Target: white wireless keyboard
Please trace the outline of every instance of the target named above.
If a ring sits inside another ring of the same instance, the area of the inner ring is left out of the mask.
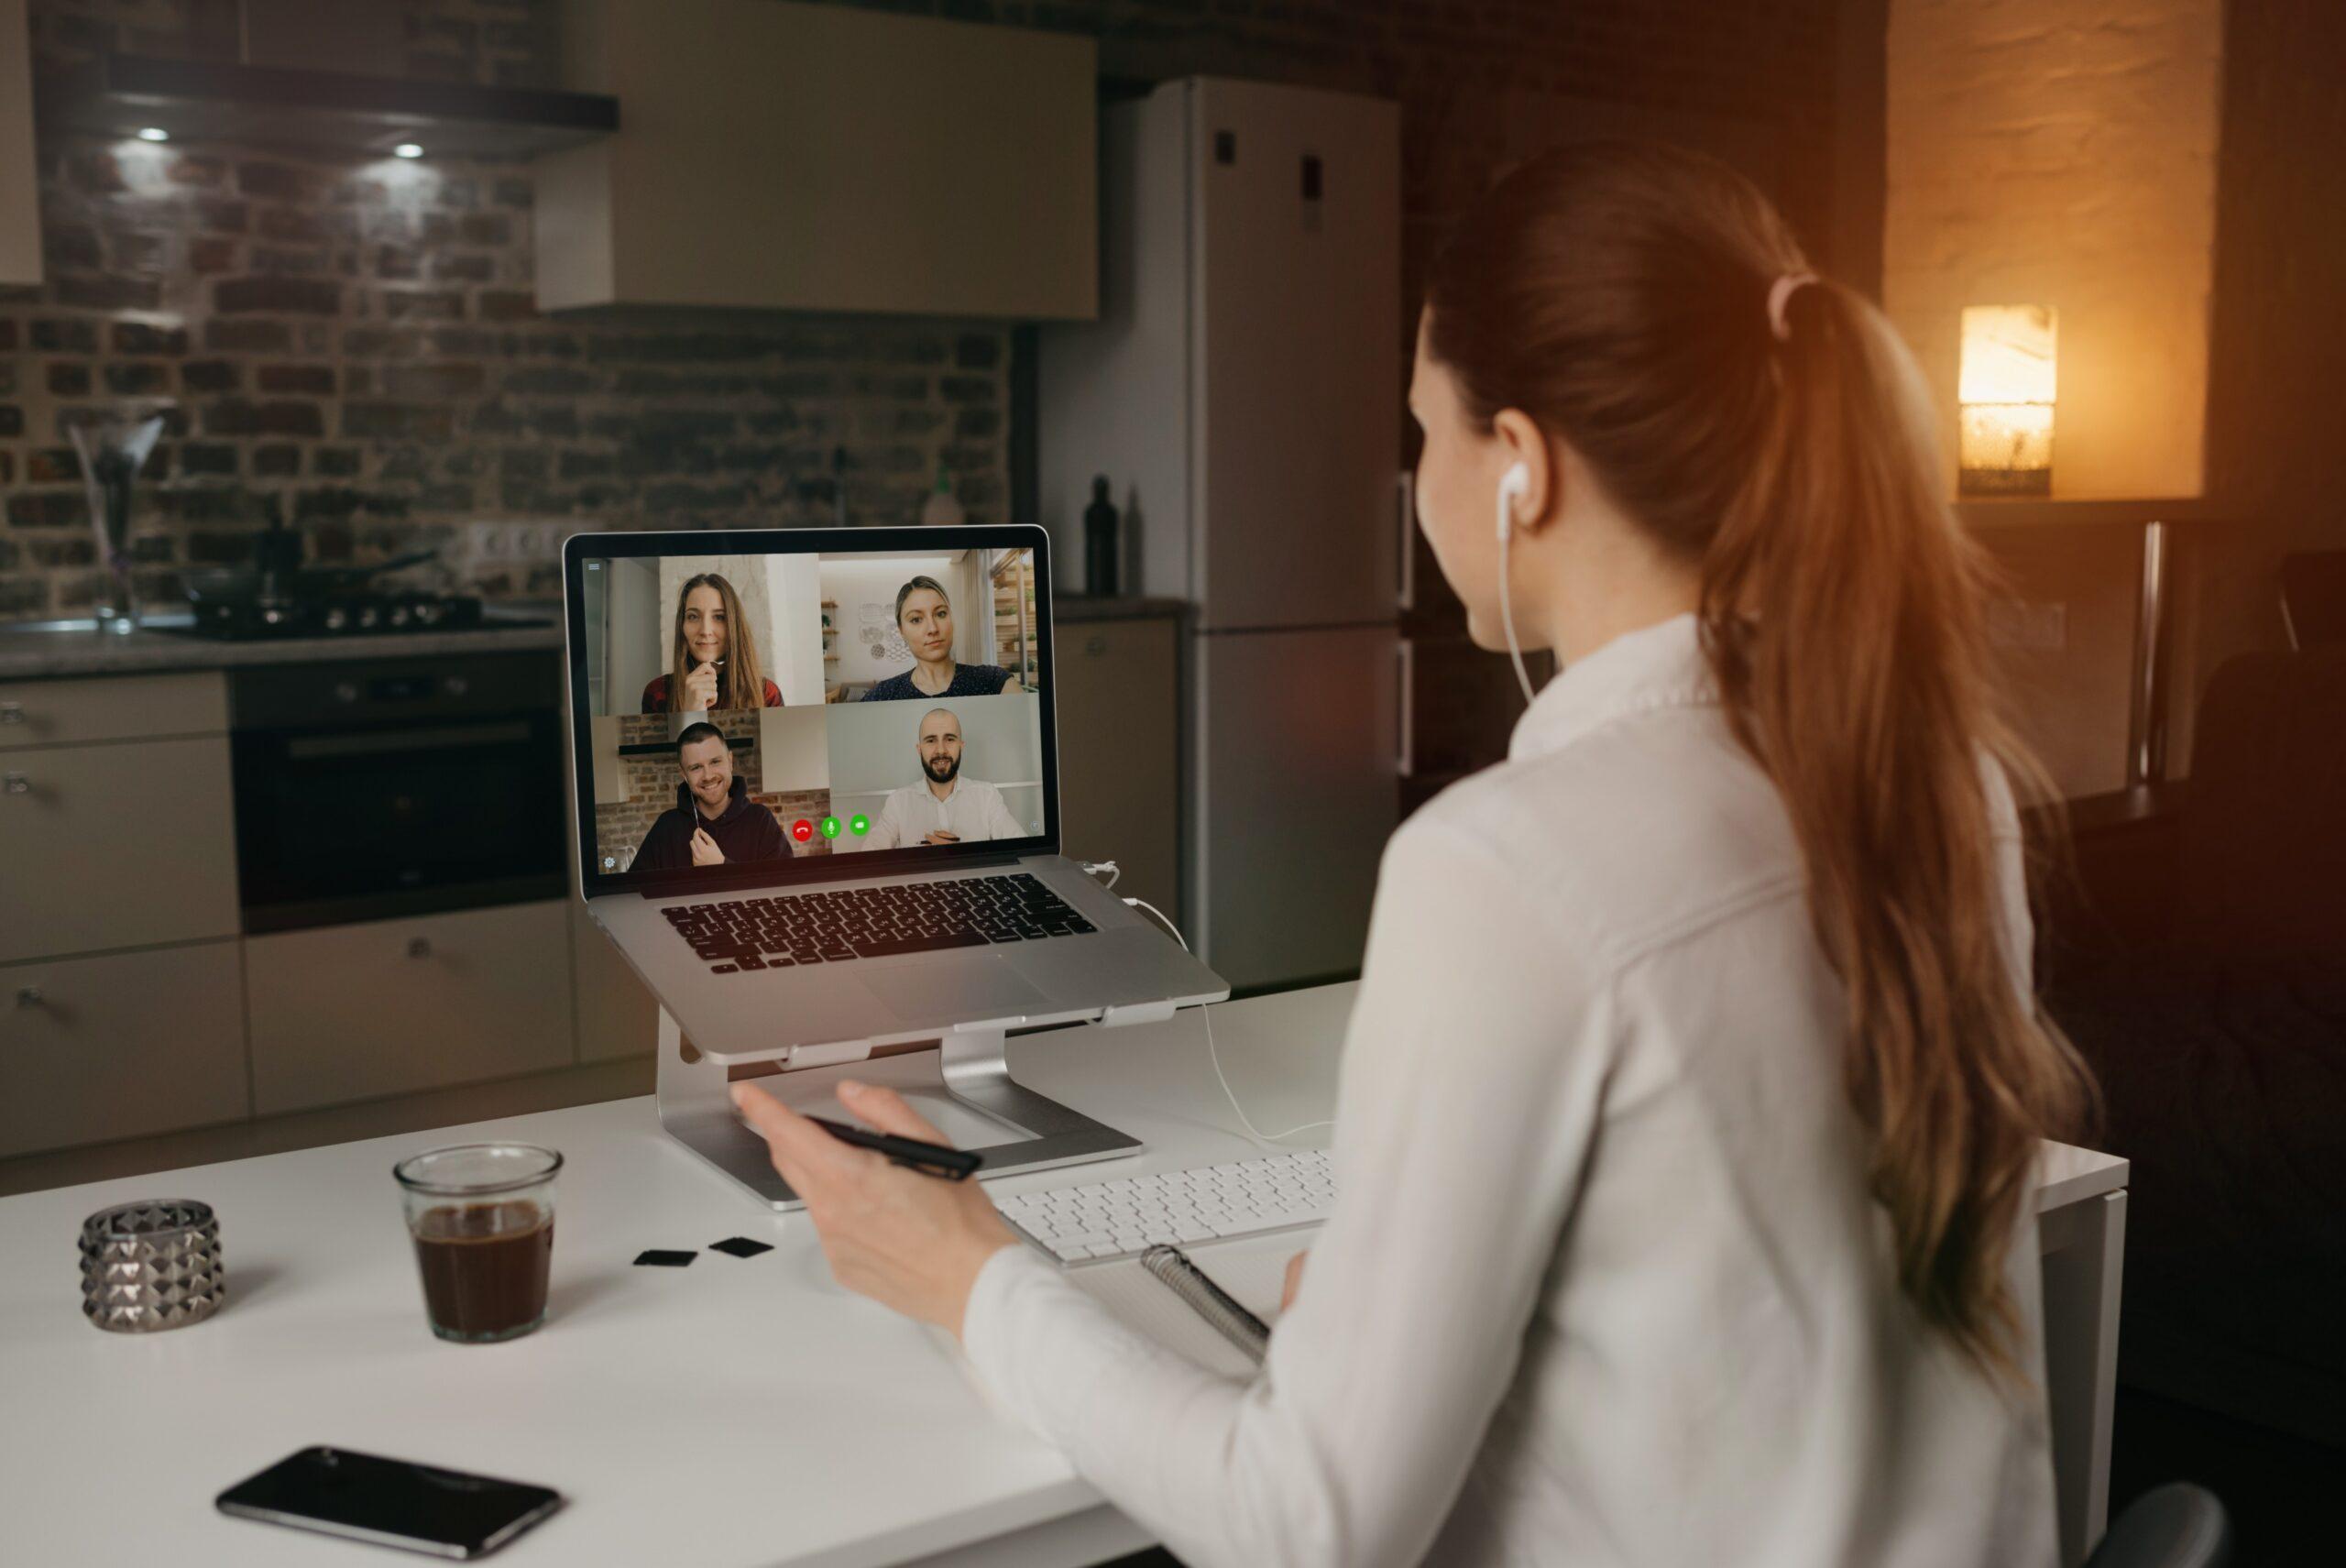
[[[1001,1212],[1017,1229],[1066,1265],[1135,1256],[1152,1245],[1186,1245],[1288,1229],[1324,1221],[1333,1207],[1335,1193],[1331,1158],[1325,1150],[1304,1152],[1027,1192],[996,1200]]]

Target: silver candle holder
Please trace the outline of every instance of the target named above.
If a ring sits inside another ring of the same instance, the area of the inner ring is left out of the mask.
[[[215,1312],[225,1299],[225,1279],[217,1218],[209,1205],[191,1200],[147,1200],[104,1209],[85,1220],[80,1240],[84,1313],[95,1327],[115,1332],[154,1332],[200,1321]]]

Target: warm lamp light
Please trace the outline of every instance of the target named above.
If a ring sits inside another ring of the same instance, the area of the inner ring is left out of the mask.
[[[1963,497],[2049,497],[2056,379],[2056,320],[2054,309],[2039,306],[1975,306],[1963,309],[1959,380],[1959,494]]]

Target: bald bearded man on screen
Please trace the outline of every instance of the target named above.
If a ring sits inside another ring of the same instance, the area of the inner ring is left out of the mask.
[[[920,781],[890,792],[863,842],[864,849],[876,850],[920,844],[937,845],[1035,836],[1010,814],[994,784],[959,776],[963,747],[960,721],[951,709],[931,708],[920,720],[915,747],[923,775]]]

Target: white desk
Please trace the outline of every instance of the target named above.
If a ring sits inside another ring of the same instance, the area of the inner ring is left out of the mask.
[[[1058,1568],[1140,1549],[1148,1540],[1049,1450],[988,1411],[942,1339],[834,1286],[804,1216],[773,1216],[663,1136],[646,1098],[0,1199],[0,1519],[9,1562],[358,1564],[382,1561],[361,1547],[217,1516],[215,1493],[298,1448],[318,1442],[550,1485],[571,1499],[565,1510],[499,1554],[513,1564],[845,1565],[912,1563]],[[430,1337],[389,1168],[401,1154],[487,1136],[522,1138],[565,1150],[548,1325],[504,1346],[461,1347]],[[2057,1149],[2043,1188],[2056,1437],[2062,1442],[2065,1543],[2098,1533],[2105,1481],[2125,1162]],[[1014,1190],[1252,1156],[1215,1082],[1194,1014],[1157,1026],[1053,1032],[1011,1044],[1015,1069],[1036,1088],[1144,1138],[1135,1158],[1003,1179]],[[101,1333],[82,1320],[75,1243],[85,1214],[141,1195],[199,1198],[219,1211],[231,1299],[209,1322],[148,1337]],[[1222,1063],[1258,1125],[1282,1127],[1329,1113],[1350,985],[1215,1007]],[[777,1250],[744,1261],[706,1251],[685,1270],[631,1267],[644,1247],[700,1247],[734,1234],[771,1240]],[[2092,1260],[2056,1273],[2052,1256]]]

